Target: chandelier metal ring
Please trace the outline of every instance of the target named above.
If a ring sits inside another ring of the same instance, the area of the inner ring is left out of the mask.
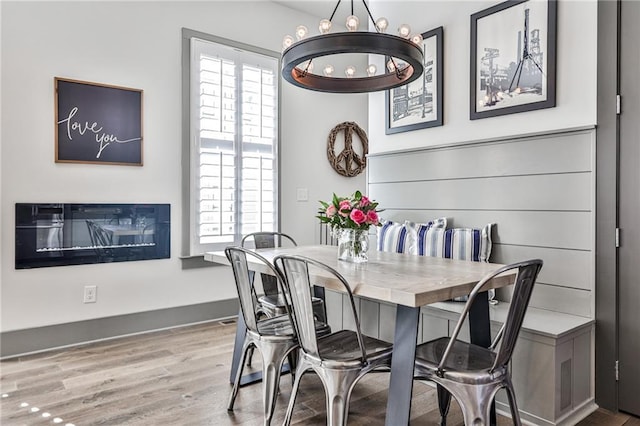
[[[316,36],[301,40],[290,46],[283,52],[282,59],[283,79],[299,87],[322,92],[345,93],[356,93],[369,92],[390,89],[407,84],[417,79],[423,72],[423,54],[421,48],[411,41],[397,36],[382,33],[364,32],[344,32]],[[383,74],[368,77],[348,78],[327,77],[309,72],[296,67],[306,61],[325,56],[344,53],[377,54],[397,58],[405,62],[407,66],[397,70]]]

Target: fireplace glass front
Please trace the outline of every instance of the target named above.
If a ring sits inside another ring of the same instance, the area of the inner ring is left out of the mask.
[[[15,211],[16,215],[16,224],[15,269],[24,269],[57,266],[144,260],[170,258],[170,204],[69,204],[47,203],[17,203]]]

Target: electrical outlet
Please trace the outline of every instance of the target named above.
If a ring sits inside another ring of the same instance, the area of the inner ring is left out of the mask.
[[[93,285],[89,286],[85,286],[84,289],[84,298],[83,303],[95,303],[97,300],[97,286]]]

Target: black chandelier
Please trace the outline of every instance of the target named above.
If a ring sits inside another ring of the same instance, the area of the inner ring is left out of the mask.
[[[351,0],[351,14],[347,19],[347,32],[330,33],[333,18],[342,0],[338,0],[330,18],[321,20],[319,25],[320,35],[307,38],[307,28],[299,25],[296,30],[297,42],[290,36],[286,36],[283,41],[282,72],[285,80],[299,87],[322,92],[345,93],[363,93],[391,89],[416,80],[423,72],[422,38],[420,34],[412,35],[409,25],[403,24],[398,28],[399,36],[384,33],[388,26],[386,18],[373,19],[365,0],[362,0],[368,15],[377,32],[358,31],[359,20],[353,13],[353,0]],[[354,53],[363,54],[385,55],[385,73],[377,74],[377,68],[374,64],[367,65],[366,76],[358,76],[355,67],[350,65],[345,68],[345,77],[334,77],[334,66],[327,63],[322,68],[322,74],[313,73],[314,65],[313,61],[319,58],[333,55]]]

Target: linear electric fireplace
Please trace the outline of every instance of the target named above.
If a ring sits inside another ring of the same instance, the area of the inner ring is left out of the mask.
[[[170,204],[69,204],[47,203],[16,203],[16,228],[15,265],[16,269],[24,269],[57,266],[144,260],[170,258]]]

